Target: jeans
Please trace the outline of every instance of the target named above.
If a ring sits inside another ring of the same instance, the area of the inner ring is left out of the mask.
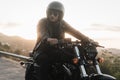
[[[35,58],[35,64],[36,62],[39,66],[40,67],[36,67],[35,70],[35,74],[37,78],[35,79],[40,80],[49,80],[48,77],[48,71],[49,67],[52,63],[59,62],[70,62],[73,57],[74,57],[73,53],[74,52],[68,49],[61,50],[54,48],[55,49],[51,49],[41,52],[43,51],[39,51],[34,55],[38,55],[37,56],[35,56],[34,60]]]

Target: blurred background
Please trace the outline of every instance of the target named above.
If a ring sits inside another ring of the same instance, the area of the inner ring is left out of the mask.
[[[64,4],[65,10],[64,20],[66,21],[75,28],[84,34],[93,39],[99,42],[99,43],[107,48],[116,48],[120,49],[119,43],[120,39],[120,4],[119,6],[120,2],[119,0],[98,0],[100,1],[92,0],[56,0],[61,2]],[[49,3],[54,0],[0,0],[0,33],[2,33],[9,36],[19,36],[23,38],[32,40],[36,40],[36,26],[38,22],[41,18],[46,17],[46,8]],[[69,35],[65,36],[68,37],[68,36]]]

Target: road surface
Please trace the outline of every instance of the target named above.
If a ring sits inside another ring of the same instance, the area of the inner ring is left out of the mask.
[[[25,69],[20,66],[19,62],[16,62],[12,60],[1,57],[0,58],[0,80],[26,80],[24,79]]]

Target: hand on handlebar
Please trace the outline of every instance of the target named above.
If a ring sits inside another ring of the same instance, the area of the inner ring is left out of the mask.
[[[89,39],[89,42],[92,44],[97,46],[98,44],[99,46],[99,43],[91,39]]]
[[[91,39],[89,39],[90,44],[91,44],[97,47],[101,47],[104,48],[104,46],[99,45],[99,43]]]
[[[48,38],[47,41],[50,45],[54,45],[58,43],[58,39],[54,38]]]

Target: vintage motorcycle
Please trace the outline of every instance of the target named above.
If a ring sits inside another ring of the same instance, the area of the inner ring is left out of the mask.
[[[96,48],[99,47],[103,47],[99,45],[90,44],[92,43],[87,43],[83,45],[80,41],[76,40],[77,41],[72,41],[69,39],[65,39],[67,40],[58,41],[60,42],[56,45],[59,49],[63,50],[62,49],[66,48],[73,49],[74,53],[76,57],[73,59],[72,59],[70,63],[62,63],[58,62],[60,63],[55,63],[50,66],[49,73],[49,79],[52,80],[115,80],[117,79],[112,76],[107,74],[103,74],[100,69],[98,59],[96,57],[98,53]],[[33,74],[34,76],[33,71],[34,73],[34,67],[36,66],[33,59],[32,60],[32,56],[27,62],[21,63],[21,64],[26,66],[26,80],[35,80]],[[34,79],[29,79],[32,78]]]

